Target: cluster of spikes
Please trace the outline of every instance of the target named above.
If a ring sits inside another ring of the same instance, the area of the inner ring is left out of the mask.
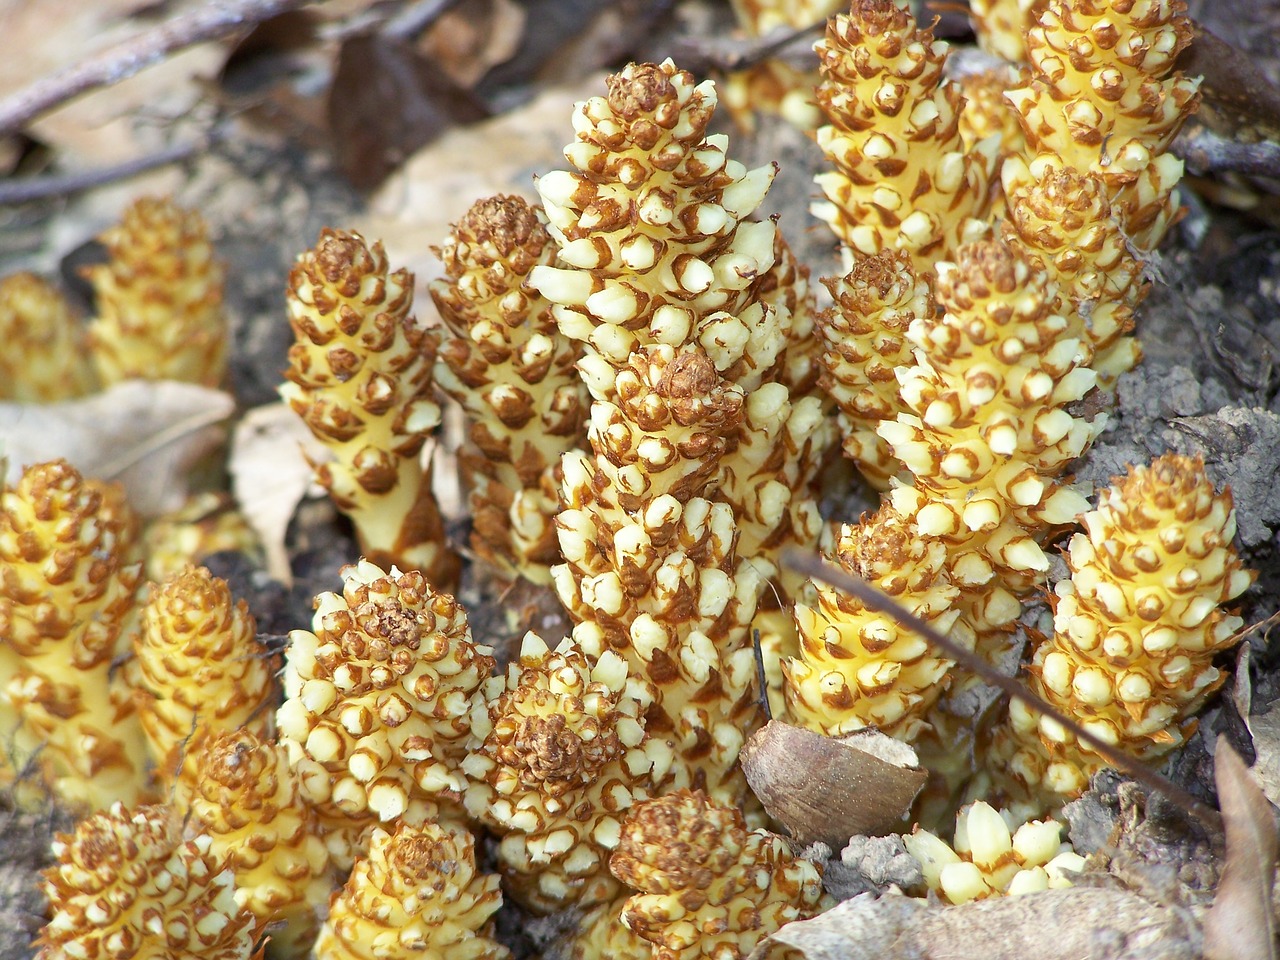
[[[328,452],[315,474],[353,526],[363,554],[277,660],[221,579],[161,557],[117,491],[57,462],[30,467],[0,501],[0,716],[14,746],[0,774],[25,804],[43,789],[89,817],[56,844],[41,957],[252,957],[266,930],[273,958],[506,957],[493,921],[504,895],[535,915],[577,910],[573,958],[742,958],[778,927],[826,908],[820,868],[769,831],[737,761],[768,700],[792,722],[835,737],[870,726],[917,746],[947,799],[984,792],[960,813],[951,845],[921,828],[905,841],[932,891],[953,903],[1064,886],[1083,865],[1048,817],[1107,762],[1063,725],[1022,704],[980,725],[962,711],[981,684],[911,629],[834,588],[789,573],[785,550],[818,551],[1006,673],[1025,656],[1032,691],[1108,745],[1147,762],[1186,742],[1198,709],[1222,681],[1212,656],[1233,643],[1240,619],[1220,609],[1252,583],[1231,546],[1235,513],[1196,460],[1167,455],[1100,492],[1093,510],[1067,474],[1101,431],[1119,377],[1140,362],[1133,317],[1147,291],[1140,261],[1177,220],[1180,165],[1165,149],[1197,102],[1196,83],[1171,71],[1191,32],[1176,0],[975,1],[973,15],[988,48],[1027,62],[956,82],[943,77],[948,48],[892,0],[856,0],[817,44],[816,101],[794,94],[802,75],[769,66],[728,83],[731,109],[760,98],[814,132],[831,165],[812,211],[839,240],[844,274],[824,280],[832,304],[823,311],[775,221],[755,216],[777,170],[733,161],[726,136],[707,133],[718,93],[671,63],[630,65],[575,109],[566,167],[538,179],[539,204],[506,195],[477,202],[436,249],[445,272],[429,289],[444,325],[428,331],[413,318],[413,277],[357,233],[327,229],[289,276],[287,316],[296,335],[281,395]],[[40,363],[22,401],[146,374],[217,385],[225,367],[217,267],[198,219],[160,202],[139,205],[104,239],[113,259],[92,272],[101,312],[88,331],[97,370]],[[555,592],[574,625],[555,645],[530,632],[504,665],[451,594],[459,572],[421,455],[442,414],[434,389],[458,403],[468,424],[458,460],[470,506],[472,556],[502,585],[521,579]],[[0,284],[0,324],[51,357],[75,341],[71,316],[51,289],[29,275]],[[839,449],[883,500],[859,522],[827,525],[817,509],[823,475]],[[1016,627],[1026,600],[1047,587],[1051,543],[1077,521],[1048,636],[1024,653]],[[734,5],[755,36],[831,15],[832,3]],[[162,308],[192,320],[167,340],[147,339]],[[478,830],[497,836],[495,875],[477,864]],[[753,635],[758,636],[770,690],[760,691]]]
[[[1180,743],[1217,675],[1209,661],[1239,623],[1216,610],[1250,583],[1229,545],[1235,529],[1228,494],[1216,494],[1199,461],[1168,455],[1101,494],[1095,514],[1067,474],[1103,428],[1119,377],[1140,362],[1133,315],[1147,292],[1140,255],[1158,244],[1177,217],[1180,164],[1165,148],[1197,103],[1196,82],[1172,72],[1173,59],[1190,41],[1190,26],[1177,2],[1054,0],[1040,4],[974,4],[975,25],[991,50],[1008,55],[1006,19],[1017,5],[1026,63],[956,82],[943,77],[948,48],[895,3],[857,0],[848,13],[835,16],[818,46],[822,79],[816,97],[828,121],[815,135],[834,170],[817,178],[826,199],[813,208],[841,242],[848,274],[826,281],[835,304],[817,316],[822,386],[838,405],[845,454],[884,495],[880,511],[843,530],[831,558],[1006,674],[1019,667],[1023,602],[1048,587],[1049,547],[1064,529],[1084,517],[1094,550],[1072,543],[1071,580],[1058,584],[1054,633],[1029,652],[1031,685],[1042,697],[1123,753],[1147,760]],[[914,743],[947,797],[961,796],[974,770],[989,767],[967,791],[1008,803],[1019,816],[1043,816],[1080,793],[1105,761],[1055,721],[1017,703],[1008,719],[973,717],[973,695],[983,686],[912,632],[825,586],[796,606],[800,655],[786,665],[788,702],[798,722],[831,735],[871,724]],[[1180,615],[1195,637],[1157,629],[1135,599],[1154,589],[1171,591],[1160,610],[1175,610],[1182,590],[1195,596],[1196,614]],[[1178,545],[1136,566],[1128,557],[1143,534],[1125,532],[1139,517],[1148,532],[1168,518]],[[1197,533],[1167,514],[1173,488],[1216,503]],[[1144,625],[1124,644],[1114,622],[1082,627],[1084,617],[1108,617]]]

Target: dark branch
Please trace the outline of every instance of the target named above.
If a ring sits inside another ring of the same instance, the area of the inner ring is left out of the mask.
[[[203,151],[211,144],[213,138],[203,138],[194,142],[175,146],[113,166],[65,174],[4,181],[0,181],[0,206],[16,205],[52,197],[64,196],[122,180],[159,167],[182,162]]]
[[[16,132],[33,119],[83,93],[124,80],[163,60],[171,54],[199,43],[221,39],[241,30],[306,4],[312,0],[223,0],[203,5],[190,13],[172,19],[59,72],[42,78],[0,101],[0,134]]]
[[[1280,143],[1269,141],[1246,143],[1222,137],[1203,127],[1187,131],[1173,141],[1172,152],[1184,160],[1188,171],[1194,175],[1201,176],[1217,172],[1233,172],[1257,176],[1280,178]]]

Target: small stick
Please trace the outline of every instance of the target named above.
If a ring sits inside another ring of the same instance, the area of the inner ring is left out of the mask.
[[[1257,176],[1274,177],[1280,176],[1280,144],[1270,141],[1244,143],[1222,137],[1205,128],[1198,128],[1184,133],[1174,140],[1170,150],[1185,161],[1188,171],[1198,176],[1216,172],[1234,172]]]
[[[768,721],[773,720],[768,695],[767,677],[762,650],[760,629],[753,629],[753,643],[759,692],[757,701]]]
[[[0,181],[0,206],[16,205],[52,197],[64,196],[132,177],[155,168],[187,160],[209,146],[213,138],[202,138],[194,142],[172,146],[151,154],[129,160],[113,166],[65,174],[4,181]]]
[[[15,132],[43,113],[83,93],[124,80],[165,59],[168,55],[199,43],[221,39],[247,26],[251,26],[303,5],[312,0],[216,0],[117,44],[81,62],[38,80],[0,101],[0,135]]]
[[[1209,826],[1221,829],[1221,817],[1216,811],[1161,775],[1106,743],[1012,678],[997,673],[979,657],[948,638],[864,580],[824,562],[819,556],[791,549],[782,557],[785,565],[807,576],[855,596],[871,609],[889,616],[929,640],[961,666],[982,677],[1008,695],[1058,722],[1116,767],[1151,789],[1162,794],[1177,806]]]

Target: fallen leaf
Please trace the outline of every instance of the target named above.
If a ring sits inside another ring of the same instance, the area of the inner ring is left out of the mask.
[[[1239,756],[1224,739],[1219,738],[1215,754],[1215,779],[1226,837],[1225,862],[1213,904],[1204,925],[1204,954],[1207,960],[1275,960],[1275,922],[1272,907],[1272,891],[1280,842],[1273,809]]]
[[[204,96],[198,78],[216,72],[224,60],[229,42],[203,43],[166,57],[134,76],[74,98],[30,123],[28,131],[58,152],[60,166],[71,169],[111,165],[165,146],[165,124],[137,122],[139,111],[153,117],[180,117],[191,112]],[[111,46],[155,29],[157,5],[147,0],[0,0],[0,96],[12,95],[35,80],[77,64]]]
[[[449,128],[483,119],[488,114],[483,105],[430,60],[418,54],[408,43],[379,35],[361,35],[343,43],[329,94],[328,117],[335,155],[344,174],[358,189],[373,190],[416,149],[440,136]]]
[[[742,750],[741,763],[748,782],[771,816],[786,826],[794,839],[805,845],[819,840],[838,850],[854,835],[874,835],[893,830],[927,780],[927,773],[917,767],[915,754],[908,746],[873,730],[860,731],[846,738],[836,739],[777,721],[771,721],[749,739]]]
[[[1078,887],[1011,897],[1000,897],[958,906],[941,906],[896,894],[857,896],[812,919],[787,924],[757,947],[747,960],[778,960],[799,956],[807,960],[959,960],[1081,960],[1199,960],[1199,935],[1186,911],[1158,905],[1123,889]]]
[[[445,11],[416,44],[417,49],[442,68],[460,85],[471,89],[491,67],[506,61],[517,51],[525,29],[527,17],[526,10],[512,0],[465,0],[453,9]]]
[[[452,129],[435,142],[420,150],[371,197],[368,215],[356,218],[352,226],[367,237],[381,238],[393,263],[408,267],[416,275],[415,300],[420,320],[435,313],[426,288],[430,281],[443,275],[443,267],[430,249],[443,241],[452,223],[458,221],[476,201],[498,193],[515,194],[537,201],[534,176],[564,166],[563,147],[573,133],[565,126],[575,101],[584,99],[584,91],[602,92],[603,78],[574,87],[547,90],[523,107],[477,125]]]
[[[292,571],[285,543],[288,527],[296,509],[313,484],[313,470],[308,458],[315,463],[327,461],[331,456],[327,448],[316,439],[301,418],[286,403],[274,403],[251,409],[237,425],[232,436],[228,465],[232,480],[232,492],[246,521],[259,537],[265,553],[267,571],[272,578],[287,585],[292,582]]]
[[[1250,644],[1246,643],[1241,646],[1237,659],[1232,695],[1234,705],[1250,734],[1256,762],[1250,769],[1250,773],[1270,802],[1280,807],[1280,705],[1273,704],[1271,709],[1260,714],[1251,715],[1252,703],[1252,686],[1249,668],[1251,649]]]
[[[6,482],[15,482],[24,466],[61,457],[72,463],[84,475],[123,483],[132,507],[146,517],[176,509],[187,497],[188,477],[194,464],[220,446],[226,436],[223,423],[235,409],[235,401],[228,393],[180,381],[124,381],[90,397],[48,405],[0,403],[0,453],[8,458]]]

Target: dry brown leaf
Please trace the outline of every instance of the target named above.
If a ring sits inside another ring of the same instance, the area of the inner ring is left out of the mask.
[[[443,13],[433,26],[418,40],[416,46],[425,55],[433,60],[459,84],[469,88],[474,86],[491,67],[506,61],[517,51],[526,26],[527,12],[513,0],[465,0],[454,8]]]
[[[274,403],[251,409],[237,425],[233,433],[228,464],[233,493],[242,513],[263,544],[268,574],[282,583],[291,584],[292,572],[285,544],[287,529],[296,509],[312,484],[313,472],[309,459],[317,463],[330,459],[330,453],[313,435],[301,418],[286,403]]]
[[[373,190],[414,151],[456,126],[475,123],[488,115],[485,107],[430,59],[422,55],[406,42],[374,34],[351,37],[341,45],[330,92],[327,113],[334,152],[341,170],[359,190]]]
[[[900,821],[927,779],[927,773],[917,767],[915,754],[908,746],[873,730],[864,730],[845,738],[835,739],[773,719],[747,741],[740,758],[748,782],[771,816],[786,826],[801,845],[819,841],[840,850],[852,835],[878,835],[890,830]]]
[[[943,907],[892,893],[881,897],[864,894],[841,903],[814,919],[791,923],[761,943],[748,960],[781,960],[798,956],[812,960],[1074,960],[1199,960],[1199,932],[1185,912],[1160,906],[1122,889],[1078,887]]]
[[[1215,755],[1215,779],[1226,837],[1225,863],[1212,907],[1204,924],[1204,953],[1207,960],[1275,960],[1275,922],[1272,906],[1272,888],[1280,844],[1273,809],[1239,756],[1222,737],[1218,739]]]
[[[392,263],[410,268],[416,276],[415,301],[419,317],[425,319],[435,311],[427,292],[427,283],[443,274],[443,267],[430,249],[443,241],[451,226],[478,200],[499,193],[518,194],[537,201],[533,177],[564,166],[563,147],[573,136],[569,122],[574,102],[604,91],[602,79],[565,89],[548,90],[523,107],[482,123],[452,130],[412,156],[400,170],[390,176],[370,202],[370,215],[357,219],[352,226],[367,237],[382,239]]]
[[[6,482],[15,482],[24,466],[62,457],[87,476],[123,482],[133,508],[146,517],[178,508],[187,496],[188,475],[193,465],[220,446],[226,436],[223,423],[235,409],[234,398],[222,391],[174,381],[126,381],[86,398],[47,405],[0,403],[0,450],[9,460]]]
[[[1280,806],[1280,706],[1274,704],[1270,710],[1258,715],[1251,715],[1252,703],[1252,685],[1249,668],[1251,649],[1250,644],[1246,643],[1241,646],[1237,659],[1232,695],[1234,706],[1250,733],[1256,761],[1249,771],[1266,797],[1273,804]]]

